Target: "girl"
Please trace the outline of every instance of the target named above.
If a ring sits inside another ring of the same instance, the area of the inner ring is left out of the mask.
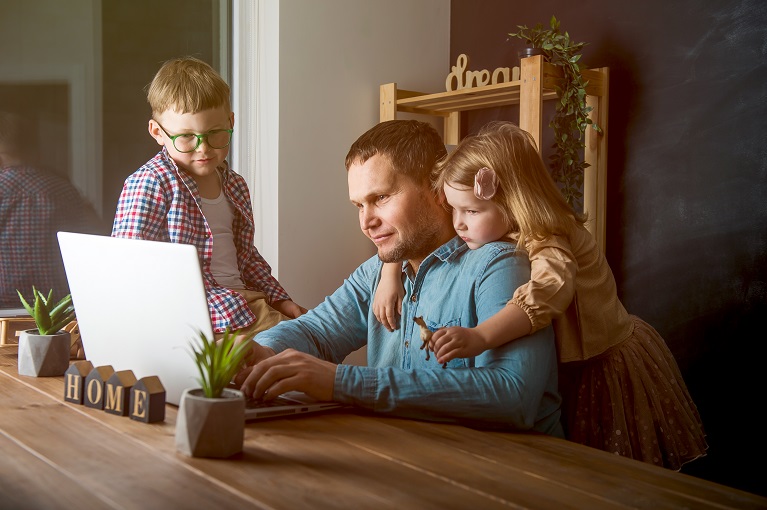
[[[618,299],[615,281],[607,262],[590,233],[584,227],[585,218],[575,213],[565,200],[544,165],[531,136],[510,122],[491,122],[475,136],[467,137],[436,169],[435,189],[442,190],[452,209],[455,229],[471,250],[490,242],[508,238],[527,250],[531,263],[531,280],[517,289],[506,308],[474,328],[449,327],[435,331],[429,344],[441,364],[457,357],[471,357],[554,323],[560,367],[560,388],[563,398],[563,423],[569,440],[676,470],[685,463],[705,455],[707,446],[701,420],[674,359],[663,339],[649,324],[628,313]],[[395,311],[400,305],[398,265],[387,264],[374,303],[375,316],[391,330]]]

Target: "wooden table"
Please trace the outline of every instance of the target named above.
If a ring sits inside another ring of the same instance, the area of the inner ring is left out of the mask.
[[[146,424],[63,401],[63,377],[37,378],[17,375],[16,345],[0,347],[0,508],[90,509],[116,508],[295,509],[308,508],[397,509],[496,508],[587,509],[610,508],[738,508],[767,508],[766,498],[547,436],[478,431],[462,427],[336,411],[320,415],[247,423],[243,453],[227,460],[188,458],[176,452],[174,440],[176,407],[168,405],[164,423]]]

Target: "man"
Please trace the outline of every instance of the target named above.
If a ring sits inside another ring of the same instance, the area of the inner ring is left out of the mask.
[[[33,285],[46,295],[52,289],[56,300],[65,296],[69,291],[56,235],[59,230],[99,233],[99,221],[94,210],[67,179],[39,169],[32,165],[34,152],[30,144],[36,134],[30,121],[18,114],[0,111],[0,308],[17,308],[21,307],[17,289],[30,298]]]
[[[550,328],[487,352],[475,358],[453,360],[445,369],[423,349],[414,317],[422,317],[431,329],[458,325],[470,327],[492,316],[508,302],[517,286],[530,278],[527,254],[516,255],[514,244],[492,242],[472,252],[454,232],[450,213],[443,206],[440,196],[431,190],[430,173],[436,162],[446,154],[442,140],[430,124],[414,121],[395,120],[375,125],[353,144],[346,158],[350,201],[358,208],[361,229],[376,244],[379,254],[366,261],[324,302],[298,319],[286,321],[256,336],[252,363],[235,378],[247,396],[269,400],[288,390],[299,390],[321,400],[334,400],[388,415],[465,424],[471,426],[527,430],[562,436],[553,334]],[[391,332],[376,320],[371,306],[383,262],[402,262],[405,292],[401,327]],[[339,365],[346,356],[364,345],[368,346],[368,366]]]

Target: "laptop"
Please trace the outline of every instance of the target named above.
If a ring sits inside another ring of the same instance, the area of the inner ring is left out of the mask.
[[[213,333],[197,251],[193,245],[119,238],[82,233],[58,232],[58,240],[86,357],[95,366],[110,365],[116,370],[131,370],[138,379],[147,376],[158,376],[166,390],[166,403],[179,405],[182,393],[188,387],[199,387],[199,374],[190,353],[191,342],[202,332],[210,339]],[[344,407],[337,402],[319,402],[300,392],[290,392],[269,403],[252,401],[246,404],[246,420],[302,414]]]

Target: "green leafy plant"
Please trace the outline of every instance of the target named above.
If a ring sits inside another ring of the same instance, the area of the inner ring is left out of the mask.
[[[236,335],[227,330],[220,341],[209,340],[204,333],[199,332],[199,340],[192,343],[191,353],[200,374],[198,380],[206,398],[220,398],[223,391],[230,383],[233,377],[242,366],[250,348],[250,344],[247,340],[236,344]]]
[[[67,295],[57,302],[54,302],[52,288],[46,296],[33,286],[33,297],[31,306],[18,289],[17,290],[21,303],[35,321],[39,334],[44,335],[52,335],[58,333],[61,329],[75,318],[75,311],[72,302],[71,294]]]
[[[581,57],[580,51],[587,43],[571,41],[568,32],[560,33],[560,22],[553,15],[550,20],[550,28],[543,28],[540,23],[531,29],[523,25],[518,25],[519,32],[507,34],[524,40],[533,47],[541,49],[546,59],[552,64],[561,68],[563,72],[563,80],[556,88],[558,99],[555,115],[549,125],[554,131],[555,141],[553,147],[556,151],[549,157],[552,176],[556,182],[560,183],[562,193],[570,205],[574,207],[579,204],[583,196],[582,188],[585,169],[589,166],[581,155],[585,145],[584,132],[589,125],[599,133],[602,129],[588,117],[592,107],[586,105],[586,87],[589,82],[584,80],[578,63]]]

